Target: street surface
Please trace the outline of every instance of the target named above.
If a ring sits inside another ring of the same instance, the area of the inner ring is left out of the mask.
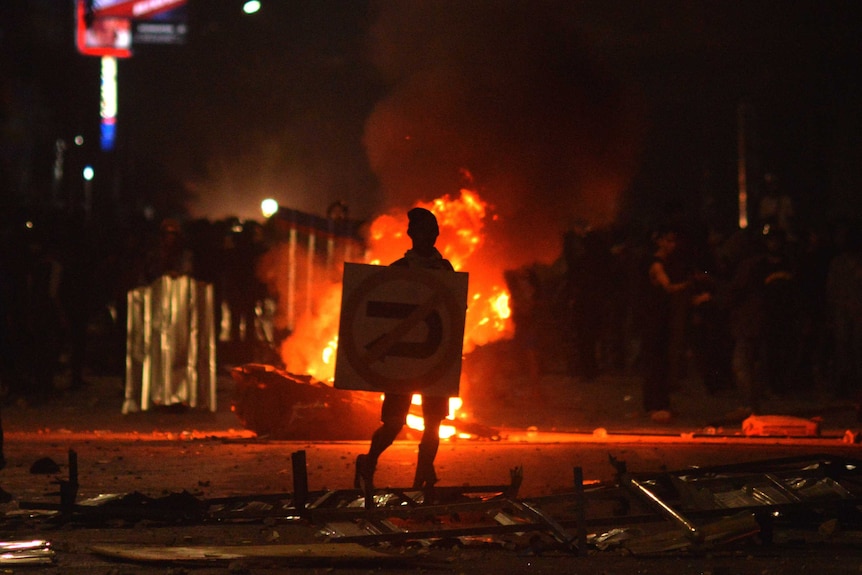
[[[50,541],[56,554],[53,564],[29,568],[39,572],[71,574],[258,573],[317,573],[422,572],[439,569],[455,573],[629,573],[719,574],[850,573],[862,569],[862,534],[850,531],[828,535],[816,532],[794,533],[790,541],[778,537],[770,546],[747,541],[702,555],[679,552],[657,557],[632,557],[613,551],[596,551],[585,557],[551,551],[537,555],[490,541],[479,546],[384,547],[386,551],[408,557],[418,552],[424,560],[418,564],[290,565],[273,560],[252,562],[242,560],[208,565],[158,564],[112,560],[90,552],[92,546],[108,544],[190,546],[319,543],[318,525],[275,519],[254,522],[196,525],[159,525],[147,521],[88,526],[21,518],[20,502],[59,502],[58,482],[69,478],[69,450],[77,456],[78,501],[104,494],[141,493],[155,498],[185,492],[202,499],[241,495],[288,493],[294,490],[291,454],[305,451],[309,490],[351,489],[354,459],[367,448],[367,441],[270,441],[241,428],[230,410],[230,382],[223,382],[223,396],[217,413],[155,411],[121,416],[119,384],[105,379],[87,389],[38,407],[8,406],[4,412],[6,469],[0,472],[0,486],[14,498],[0,507],[6,516],[0,525],[4,541],[38,539]],[[627,434],[608,425],[611,433],[576,433],[538,429],[502,428],[500,440],[482,439],[443,442],[436,462],[442,486],[508,485],[512,467],[524,468],[520,497],[572,492],[574,467],[582,467],[584,480],[613,481],[615,471],[608,458],[625,461],[630,472],[656,472],[826,452],[846,458],[862,457],[861,447],[835,436],[796,439],[708,436],[681,431]],[[383,455],[376,477],[378,486],[408,487],[412,480],[417,438],[408,434]],[[55,473],[33,474],[30,465],[46,457],[59,465]]]

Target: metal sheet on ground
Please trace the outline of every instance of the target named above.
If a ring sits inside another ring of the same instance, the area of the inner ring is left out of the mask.
[[[403,561],[404,557],[395,557],[369,549],[358,544],[342,543],[323,543],[319,544],[297,545],[199,546],[150,546],[104,545],[91,546],[90,550],[96,554],[118,559],[148,562],[177,562],[226,561],[244,558],[293,558],[305,561],[312,560],[326,561],[347,559],[385,561],[393,558]]]

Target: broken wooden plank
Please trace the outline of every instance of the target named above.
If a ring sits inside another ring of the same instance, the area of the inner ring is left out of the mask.
[[[292,563],[328,565],[348,562],[352,565],[362,563],[370,565],[396,563],[402,563],[411,558],[402,554],[396,555],[379,552],[357,544],[343,543],[314,543],[310,544],[201,546],[154,546],[103,544],[91,546],[90,551],[96,554],[114,559],[141,562],[192,563],[213,563],[231,561],[239,559],[278,559]]]
[[[55,559],[55,554],[51,547],[51,542],[44,540],[19,540],[15,541],[4,541],[0,542],[0,565],[7,566],[19,566],[52,564]]]
[[[477,525],[453,528],[449,527],[433,528],[420,530],[361,535],[347,535],[330,538],[334,542],[372,544],[387,542],[401,542],[433,539],[454,538],[481,535],[493,535],[516,534],[547,530],[547,526],[543,523],[515,523],[513,524]]]

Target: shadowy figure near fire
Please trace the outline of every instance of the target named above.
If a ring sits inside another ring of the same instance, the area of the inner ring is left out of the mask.
[[[394,441],[405,425],[413,394],[399,394],[387,392],[384,397],[381,416],[382,425],[373,433],[368,453],[359,455],[356,460],[355,487],[369,494],[373,487],[373,477],[379,457]],[[412,248],[406,252],[404,257],[390,264],[396,266],[455,271],[452,264],[442,256],[435,246],[439,231],[437,220],[433,213],[426,209],[416,207],[407,213],[409,222],[407,232],[412,241]],[[422,396],[424,431],[419,446],[417,464],[413,487],[425,489],[427,494],[437,481],[434,463],[439,446],[439,426],[448,413],[448,397]]]

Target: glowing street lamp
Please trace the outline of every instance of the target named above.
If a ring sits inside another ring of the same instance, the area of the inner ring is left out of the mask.
[[[264,218],[268,218],[278,212],[279,206],[277,201],[271,198],[266,198],[261,203],[261,211],[264,217]]]
[[[84,182],[83,188],[84,190],[84,200],[83,205],[85,216],[88,222],[91,214],[93,197],[93,186],[92,182],[94,178],[95,174],[94,168],[90,165],[86,165],[82,171],[82,175]]]

